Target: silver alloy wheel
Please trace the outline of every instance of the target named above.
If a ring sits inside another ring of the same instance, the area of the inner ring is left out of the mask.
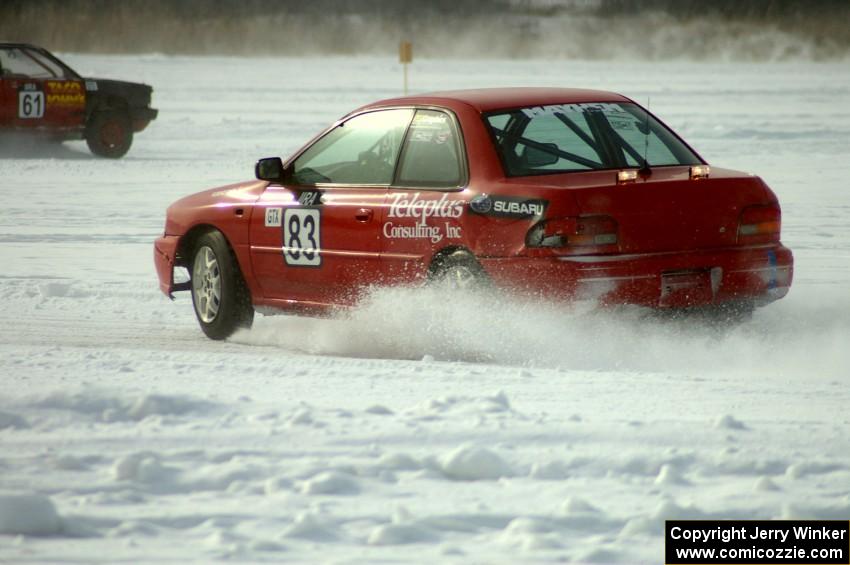
[[[196,312],[203,323],[210,323],[214,321],[219,311],[221,298],[221,272],[217,258],[213,250],[207,246],[203,246],[196,252],[192,272],[192,290],[195,301]]]
[[[475,286],[477,282],[477,278],[474,272],[469,267],[462,265],[455,265],[448,269],[445,273],[443,280],[450,288],[458,290],[470,289]]]

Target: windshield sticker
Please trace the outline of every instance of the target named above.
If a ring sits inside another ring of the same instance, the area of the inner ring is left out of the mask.
[[[417,113],[413,120],[413,125],[417,126],[430,124],[437,125],[444,125],[448,119],[448,115],[441,113]]]
[[[532,199],[520,197],[502,196],[491,196],[485,194],[474,197],[470,202],[470,209],[477,214],[508,218],[523,219],[543,216],[548,205],[548,201],[541,199]]]
[[[622,107],[614,103],[582,103],[580,104],[562,104],[542,106],[521,109],[523,114],[530,118],[552,114],[560,113],[565,115],[569,113],[581,113],[587,111],[599,111],[613,113],[623,113]]]
[[[435,131],[431,130],[426,130],[420,129],[415,131],[414,131],[411,137],[411,142],[430,142],[434,136]]]

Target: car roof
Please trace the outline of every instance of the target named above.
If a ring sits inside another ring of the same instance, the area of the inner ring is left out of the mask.
[[[597,90],[562,88],[518,87],[510,88],[490,88],[433,92],[382,100],[365,106],[359,110],[379,107],[409,105],[420,105],[451,106],[461,104],[471,106],[482,113],[502,109],[570,103],[603,102],[633,102],[628,98],[613,92]]]

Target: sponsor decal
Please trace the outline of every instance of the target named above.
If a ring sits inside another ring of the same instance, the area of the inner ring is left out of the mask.
[[[282,224],[282,208],[275,208],[271,207],[266,209],[265,214],[265,227],[280,227]]]
[[[78,94],[48,94],[47,99],[48,105],[55,106],[85,106],[85,95],[80,93]]]
[[[392,196],[387,218],[410,219],[416,220],[414,225],[405,224],[395,221],[386,221],[383,226],[383,236],[392,239],[428,239],[433,245],[446,239],[458,239],[462,237],[461,227],[453,224],[463,213],[465,202],[461,200],[450,200],[449,195],[444,193],[437,199],[421,199],[421,193],[417,192],[412,194],[398,193]]]
[[[541,199],[536,199],[506,196],[489,196],[485,194],[474,197],[470,202],[470,208],[473,212],[484,215],[509,218],[531,218],[543,216],[548,205],[548,201]]]
[[[470,200],[470,207],[472,211],[481,214],[485,214],[489,213],[492,209],[493,205],[493,200],[489,196],[485,194],[481,194],[476,196]]]
[[[392,239],[428,239],[433,244],[440,243],[444,238],[451,239],[461,239],[461,227],[445,221],[443,226],[420,223],[412,225],[397,225],[392,222],[386,222],[383,227],[383,233],[384,237]]]
[[[428,218],[459,218],[463,212],[464,202],[460,200],[449,200],[448,194],[443,193],[439,199],[435,200],[422,199],[420,191],[411,195],[399,193],[393,195],[388,214],[392,218],[417,218],[423,225]]]
[[[49,91],[56,93],[78,93],[82,92],[82,86],[79,82],[71,81],[47,81],[46,84]]]
[[[304,191],[299,195],[298,200],[299,204],[303,206],[313,206],[321,204],[321,198],[322,194],[317,191]]]

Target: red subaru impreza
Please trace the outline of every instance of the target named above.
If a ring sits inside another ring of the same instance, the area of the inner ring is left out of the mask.
[[[513,88],[442,92],[375,102],[346,115],[285,161],[269,157],[256,163],[256,181],[217,188],[184,198],[169,206],[164,235],[155,242],[155,261],[163,293],[189,289],[202,331],[219,340],[252,323],[255,307],[318,315],[356,302],[366,287],[445,279],[458,286],[481,284],[558,299],[593,298],[604,304],[635,304],[666,309],[711,308],[747,311],[785,296],[792,282],[793,253],[780,243],[781,212],[776,196],[758,176],[711,167],[678,136],[644,108],[624,96],[608,92],[567,89]],[[190,281],[174,283],[174,266],[187,268]]]

